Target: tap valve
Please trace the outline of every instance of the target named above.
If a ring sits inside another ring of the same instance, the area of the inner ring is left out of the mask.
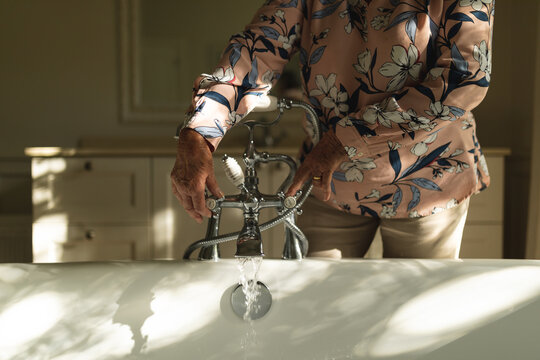
[[[238,237],[237,242],[237,251],[234,257],[260,257],[264,256],[261,235],[258,223],[258,216],[255,214],[248,214],[244,220],[244,225]]]
[[[310,182],[306,185],[304,194],[300,191],[293,196],[285,196],[285,190],[292,182],[298,166],[292,157],[284,154],[275,154],[257,151],[254,139],[254,127],[264,127],[265,129],[278,123],[285,109],[300,108],[305,111],[308,121],[308,131],[311,135],[314,145],[320,138],[320,126],[318,116],[310,104],[286,99],[277,99],[270,97],[266,103],[258,110],[278,110],[277,116],[273,121],[253,120],[247,120],[242,123],[249,129],[248,144],[243,155],[244,169],[234,158],[224,155],[222,159],[226,176],[236,188],[240,190],[240,194],[223,197],[218,199],[212,196],[207,196],[206,205],[213,214],[208,223],[206,237],[190,245],[184,254],[184,259],[189,259],[190,254],[196,249],[201,249],[199,259],[215,259],[219,258],[218,244],[228,241],[236,240],[237,246],[236,257],[259,257],[264,256],[261,238],[261,232],[281,223],[285,224],[285,244],[283,254],[283,258],[289,259],[293,258],[300,259],[306,254],[308,245],[306,237],[295,224],[295,215],[301,213],[299,208],[306,199],[313,186]],[[277,162],[288,165],[289,173],[278,188],[276,195],[263,194],[258,190],[259,180],[257,173],[257,165]],[[243,226],[241,231],[228,234],[219,235],[219,225],[222,208],[234,208],[243,210]],[[273,207],[277,210],[278,216],[259,225],[259,211]]]
[[[285,208],[290,209],[294,208],[296,206],[297,202],[296,198],[293,196],[288,196],[284,199],[283,203],[285,207]]]
[[[222,159],[224,165],[225,173],[227,177],[236,187],[240,189],[244,187],[244,174],[242,169],[238,163],[234,158],[230,157],[225,154]]]
[[[211,197],[208,197],[206,200],[206,206],[209,210],[213,211],[217,206],[218,204],[217,200]]]

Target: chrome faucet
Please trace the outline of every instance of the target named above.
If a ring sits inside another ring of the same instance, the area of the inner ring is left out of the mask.
[[[283,259],[301,259],[307,252],[308,243],[305,236],[295,223],[295,215],[301,213],[300,207],[310,193],[312,185],[308,183],[306,191],[300,191],[294,196],[285,196],[285,191],[291,184],[297,169],[296,161],[285,154],[271,154],[267,152],[260,152],[256,149],[254,139],[254,128],[259,127],[269,127],[278,123],[284,111],[293,108],[301,108],[305,110],[313,136],[313,143],[317,142],[320,136],[320,130],[318,118],[313,108],[308,104],[285,99],[277,99],[273,97],[266,97],[266,105],[253,111],[267,111],[278,110],[278,114],[275,120],[270,122],[250,120],[241,123],[249,129],[249,141],[242,158],[246,169],[245,174],[235,159],[225,155],[223,159],[226,175],[241,192],[236,195],[228,195],[221,198],[207,197],[206,205],[212,212],[212,216],[209,221],[205,238],[190,245],[184,254],[184,259],[188,259],[193,251],[200,247],[199,260],[217,260],[220,256],[218,244],[223,242],[236,240],[237,246],[236,257],[247,257],[264,256],[261,232],[282,222],[285,224],[285,243],[283,253]],[[262,194],[258,188],[259,181],[256,170],[256,165],[260,163],[277,162],[284,162],[289,168],[289,173],[287,177],[279,187],[276,194]],[[219,225],[221,213],[224,208],[237,208],[243,210],[244,223],[241,231],[223,235],[219,235]],[[259,225],[259,214],[261,210],[267,208],[276,208],[278,216],[263,224]]]
[[[235,257],[247,257],[264,256],[261,235],[258,223],[258,215],[255,213],[251,213],[247,214],[244,214],[244,225],[237,240],[237,249]]]

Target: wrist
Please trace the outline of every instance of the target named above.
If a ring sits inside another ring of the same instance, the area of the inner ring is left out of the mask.
[[[213,145],[201,134],[192,128],[184,127],[185,128],[181,129],[178,135],[178,143],[183,142],[195,142],[201,145],[202,146],[203,144],[209,149],[211,153],[215,150]]]

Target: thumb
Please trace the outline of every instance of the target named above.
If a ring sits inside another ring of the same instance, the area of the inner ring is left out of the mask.
[[[224,195],[219,186],[215,177],[215,175],[212,171],[208,176],[206,180],[206,185],[208,189],[215,197],[220,198],[224,197]]]

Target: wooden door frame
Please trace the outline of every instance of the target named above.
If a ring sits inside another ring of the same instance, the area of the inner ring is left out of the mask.
[[[535,101],[533,119],[533,134],[531,152],[531,172],[528,221],[526,251],[526,258],[531,259],[540,259],[540,62],[537,60],[540,59],[540,47],[536,47],[536,60],[534,96]],[[537,25],[537,39],[540,39],[540,21]],[[538,15],[540,19],[540,6],[538,9]]]

